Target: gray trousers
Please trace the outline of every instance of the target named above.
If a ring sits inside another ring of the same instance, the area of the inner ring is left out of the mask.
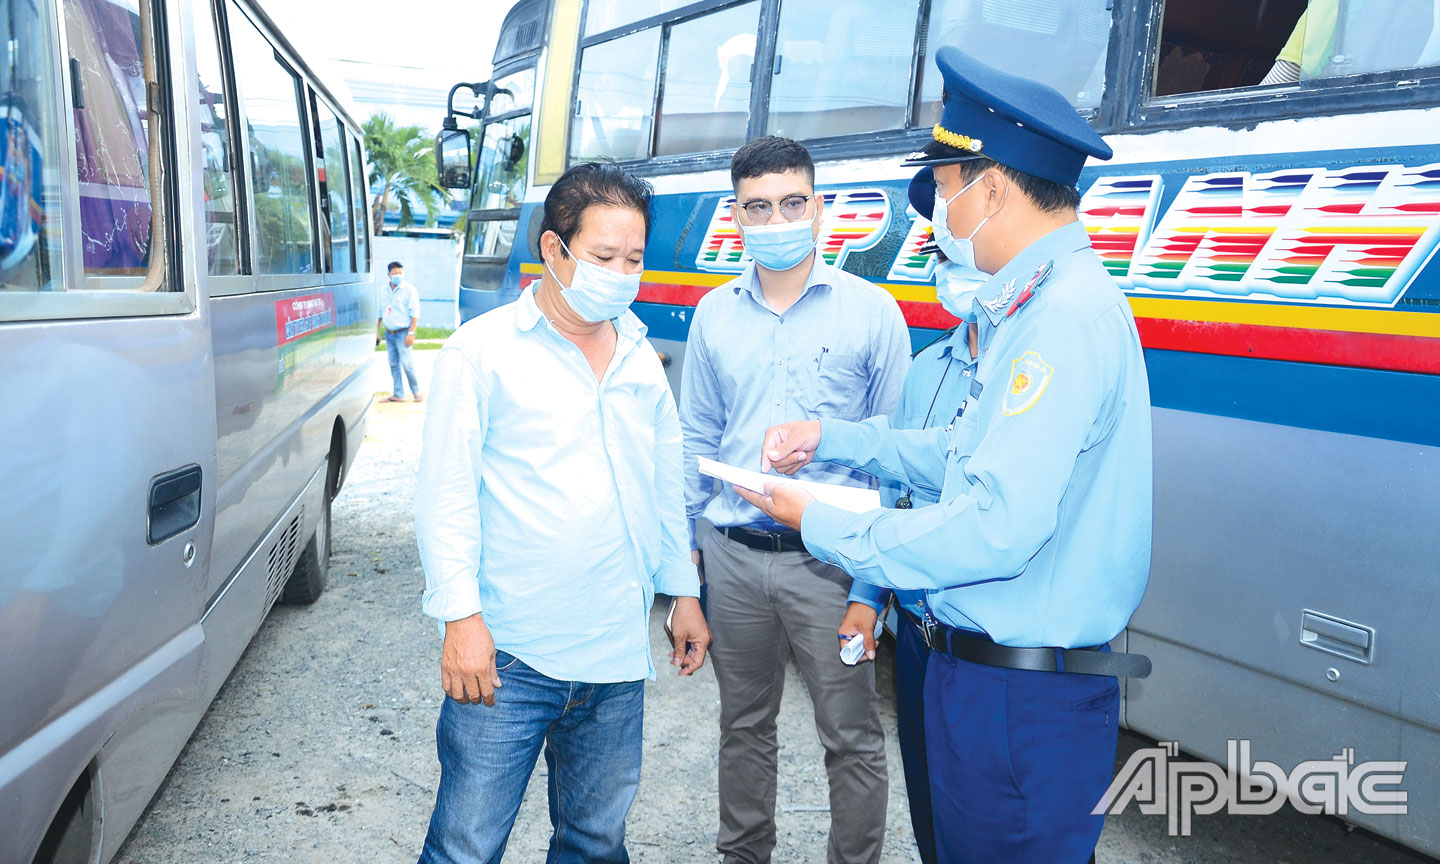
[[[837,629],[846,608],[850,579],[845,573],[802,552],[765,552],[754,550],[710,530],[701,537],[707,589],[707,618],[713,638],[710,653],[721,696],[719,761],[719,828],[716,845],[726,864],[767,864],[776,843],[775,815],[778,749],[777,720],[788,657],[792,652],[810,694],[828,776],[831,823],[827,853],[828,864],[872,864],[880,859],[886,820],[888,781],[883,735],[876,701],[873,662],[849,667],[840,662]]]

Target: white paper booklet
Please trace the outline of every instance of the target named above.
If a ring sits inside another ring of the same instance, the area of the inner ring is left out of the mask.
[[[793,484],[814,496],[816,500],[851,512],[861,513],[881,508],[879,491],[822,482],[799,480],[777,474],[766,474],[697,456],[700,473],[752,491],[763,493],[767,482]]]

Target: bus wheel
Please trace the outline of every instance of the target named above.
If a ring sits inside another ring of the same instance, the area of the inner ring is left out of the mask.
[[[290,604],[310,604],[317,600],[323,591],[327,579],[331,547],[331,493],[335,468],[334,453],[332,456],[326,486],[321,495],[321,515],[314,532],[296,564],[294,571],[288,580],[281,598],[283,602]]]

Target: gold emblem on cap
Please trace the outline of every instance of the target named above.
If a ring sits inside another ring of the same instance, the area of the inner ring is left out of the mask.
[[[932,133],[934,140],[952,147],[974,153],[980,153],[983,146],[982,141],[946,129],[937,123],[933,128]]]

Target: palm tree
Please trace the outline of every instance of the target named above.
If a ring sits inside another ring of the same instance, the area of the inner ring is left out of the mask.
[[[433,226],[448,192],[439,185],[431,138],[420,125],[396,126],[392,118],[383,112],[372,115],[363,125],[367,153],[370,165],[370,186],[379,184],[380,192],[374,200],[372,218],[376,234],[382,230],[385,213],[392,195],[398,199],[400,210],[400,227],[415,224],[411,201],[418,199],[427,209],[427,226]]]

